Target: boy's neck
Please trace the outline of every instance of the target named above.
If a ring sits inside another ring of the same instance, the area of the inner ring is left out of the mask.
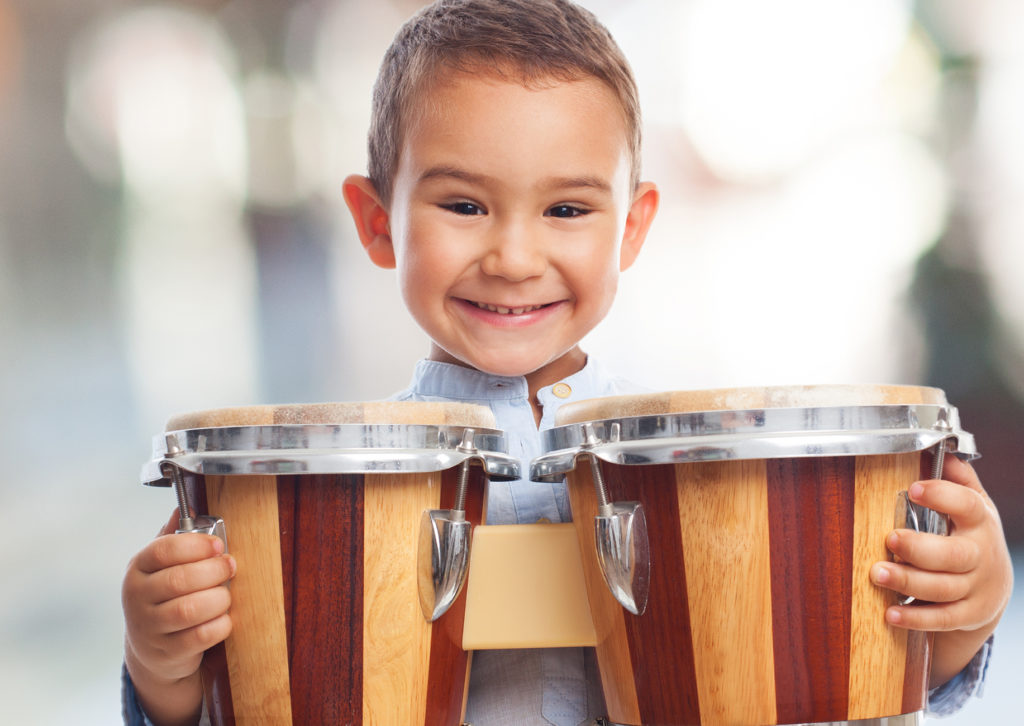
[[[529,399],[534,415],[535,423],[539,426],[542,414],[542,409],[537,394],[540,389],[554,384],[580,371],[586,366],[587,356],[577,345],[551,362],[531,372],[524,374],[527,383]],[[435,361],[449,363],[469,368],[473,367],[455,357],[432,342],[428,359]]]

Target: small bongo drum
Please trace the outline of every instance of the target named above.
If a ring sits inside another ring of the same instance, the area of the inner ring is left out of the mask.
[[[389,724],[456,725],[462,723],[469,664],[462,642],[465,597],[458,597],[468,563],[469,529],[485,518],[485,473],[494,478],[517,478],[518,462],[505,455],[506,445],[489,409],[463,404],[385,402],[220,409],[175,417],[155,440],[153,458],[142,470],[145,484],[178,486],[183,515],[182,530],[223,531],[239,567],[231,583],[233,632],[228,639],[205,654],[202,669],[207,708],[214,724]],[[219,516],[190,519],[188,509]]]
[[[916,387],[814,386],[681,392],[597,399],[567,405],[559,411],[558,425],[545,433],[542,456],[532,462],[532,479],[546,479],[568,472],[570,497],[596,634],[599,665],[610,721],[619,724],[692,724],[746,726],[848,722],[871,724],[915,724],[926,702],[930,643],[928,635],[887,626],[883,610],[899,596],[870,584],[869,566],[890,556],[883,541],[895,524],[944,533],[945,518],[908,504],[905,490],[915,481],[938,473],[946,450],[968,459],[976,455],[973,437],[960,429],[957,412],[938,389]],[[590,459],[590,466],[574,466],[580,456]]]

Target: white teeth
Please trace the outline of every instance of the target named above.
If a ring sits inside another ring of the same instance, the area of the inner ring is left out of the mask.
[[[539,309],[544,305],[536,305],[512,308],[477,302],[473,302],[476,306],[482,309],[504,315],[509,314],[513,314],[517,315]]]

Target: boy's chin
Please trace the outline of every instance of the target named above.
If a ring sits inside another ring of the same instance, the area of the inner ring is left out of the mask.
[[[504,377],[521,377],[534,378],[538,376],[553,378],[549,383],[554,383],[566,376],[576,372],[582,368],[587,357],[576,347],[568,351],[548,357],[536,356],[513,357],[508,355],[488,357],[484,356],[455,356],[439,348],[435,344],[432,359],[448,362],[477,370],[490,375]]]

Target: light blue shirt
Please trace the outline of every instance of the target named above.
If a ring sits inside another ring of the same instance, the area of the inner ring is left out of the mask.
[[[550,649],[476,651],[473,656],[465,721],[476,726],[574,726],[606,714],[593,648],[558,648]],[[492,376],[470,368],[433,361],[419,361],[409,387],[392,397],[396,400],[476,403],[492,409],[498,429],[504,432],[510,454],[519,458],[525,477],[529,472],[529,463],[540,454],[540,430],[553,427],[555,413],[562,404],[583,399],[642,392],[640,388],[610,374],[591,358],[583,370],[537,392],[543,413],[539,427],[535,422],[525,378]],[[533,523],[543,519],[560,523],[571,519],[565,483],[543,484],[522,480],[489,484],[487,524]],[[942,716],[958,712],[972,695],[980,695],[991,652],[991,637],[965,669],[944,685],[928,693],[928,714]],[[122,671],[124,721],[131,726],[152,726],[141,710],[126,671]]]
[[[595,655],[592,648],[559,648],[547,649],[476,651],[473,656],[465,721],[476,726],[529,726],[535,724],[570,726],[605,715]],[[494,376],[461,366],[433,361],[419,361],[409,388],[395,395],[393,400],[473,403],[489,407],[495,415],[497,428],[504,432],[510,454],[520,459],[523,475],[529,477],[529,463],[541,454],[540,430],[553,427],[555,414],[561,405],[577,400],[640,392],[640,388],[620,378],[613,377],[591,358],[584,369],[551,386],[540,389],[537,395],[543,414],[537,427],[525,378]],[[487,524],[528,524],[543,520],[567,523],[571,518],[565,483],[537,483],[521,479],[513,482],[490,482],[488,491]]]

